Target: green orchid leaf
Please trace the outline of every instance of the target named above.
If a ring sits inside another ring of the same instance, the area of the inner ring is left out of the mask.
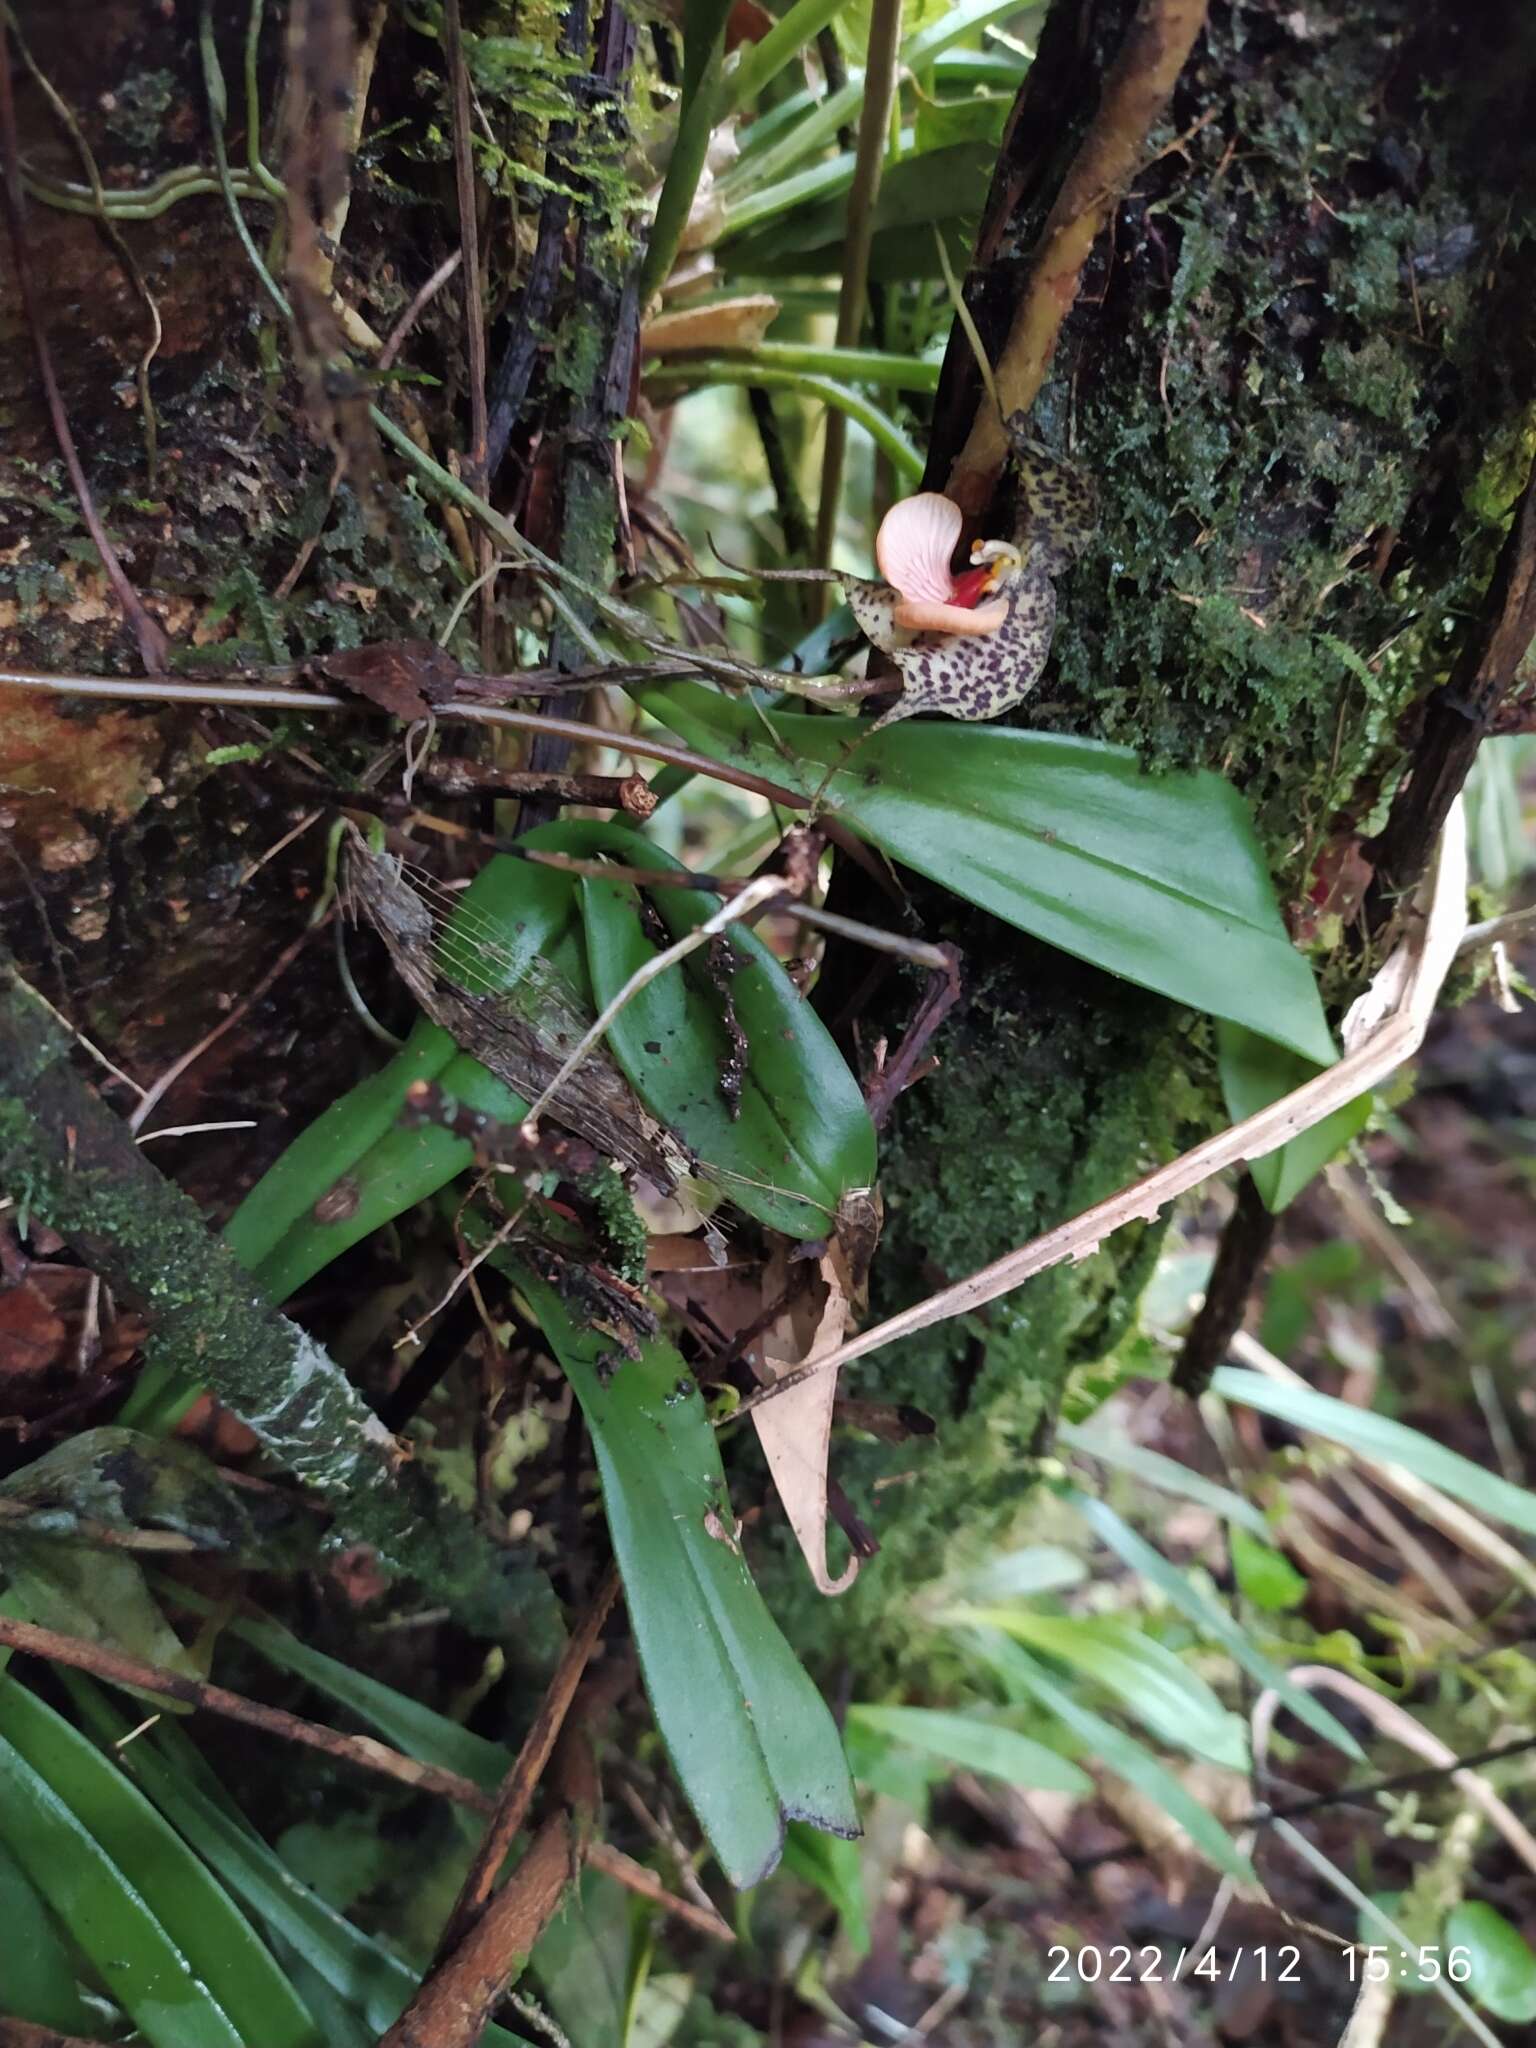
[[[529,1104],[473,1057],[461,1051],[447,1032],[423,1015],[396,1057],[329,1108],[289,1146],[234,1214],[224,1233],[233,1250],[256,1274],[274,1301],[284,1300],[343,1251],[452,1181],[474,1159],[471,1142],[437,1125],[404,1126],[399,1122],[408,1091],[419,1080],[434,1080],[448,1097],[501,1121],[520,1122]],[[438,955],[448,967],[458,966],[476,992],[491,993],[518,985],[536,958],[548,959],[581,997],[589,996],[571,876],[500,855],[482,868],[443,928]]]
[[[1078,1766],[1044,1744],[1006,1726],[971,1715],[906,1706],[856,1705],[847,1710],[848,1731],[911,1747],[963,1769],[996,1777],[1020,1787],[1056,1790],[1082,1799],[1092,1793],[1092,1782]]]
[[[1310,1589],[1310,1582],[1292,1563],[1282,1550],[1258,1540],[1238,1526],[1228,1531],[1228,1543],[1234,1578],[1243,1597],[1264,1613],[1284,1613],[1294,1610],[1304,1602]]]
[[[1083,1705],[1074,1688],[1057,1682],[1040,1662],[995,1629],[984,1627],[962,1631],[961,1641],[994,1671],[1011,1697],[1045,1707],[1078,1737],[1085,1752],[1134,1787],[1182,1827],[1196,1848],[1219,1868],[1247,1882],[1257,1882],[1251,1863],[1209,1810],[1185,1786],[1178,1777],[1138,1742],[1110,1721]]]
[[[854,1953],[862,1957],[871,1951],[871,1935],[859,1844],[812,1830],[800,1823],[792,1823],[787,1831],[784,1853],[784,1869],[819,1891],[838,1912],[841,1929]]]
[[[761,1881],[779,1860],[787,1820],[801,1819],[833,1835],[854,1836],[859,1824],[851,1782],[832,1715],[769,1614],[743,1560],[714,1432],[679,1353],[663,1340],[647,1344],[639,1359],[615,1358],[611,1338],[578,1326],[555,1289],[524,1271],[518,1282],[580,1400],[596,1449],[607,1517],[623,1580],[630,1621],[656,1721],[682,1786],[727,1877],[741,1889]]]
[[[251,1646],[282,1670],[289,1672],[369,1725],[389,1743],[411,1757],[460,1773],[491,1791],[498,1787],[514,1759],[510,1751],[373,1677],[307,1645],[278,1623],[241,1618],[227,1624],[224,1632]]]
[[[160,1728],[116,1751],[122,1767],[222,1883],[274,1937],[287,1943],[341,2001],[363,2017],[373,2041],[389,2028],[417,1989],[423,1974],[359,1931],[295,1878],[274,1852],[205,1780],[197,1753],[179,1727]],[[77,1709],[105,1747],[116,1746],[130,1729],[93,1681],[70,1673],[66,1682]],[[483,2035],[488,2048],[528,2048],[522,2038],[492,2024]],[[246,2048],[267,2048],[267,2037],[256,2035]]]
[[[822,1022],[763,943],[741,927],[733,927],[720,942],[662,973],[627,1001],[609,1028],[608,1043],[631,1084],[655,1115],[679,1134],[737,1206],[771,1227],[802,1239],[828,1235],[845,1194],[873,1186],[876,1166],[875,1133],[860,1090]],[[634,885],[583,878],[580,890],[595,1001],[605,1006],[653,955]],[[654,887],[647,892],[672,941],[687,935],[719,907],[718,898],[695,891]],[[584,834],[593,850],[610,850],[631,865],[683,869],[650,843],[615,826]],[[746,1043],[744,1060],[730,1034],[727,1004]],[[728,1073],[739,1083],[733,1106],[724,1087]]]
[[[1224,1021],[1218,1028],[1218,1054],[1221,1085],[1229,1117],[1235,1123],[1250,1117],[1318,1075],[1322,1067],[1242,1026]],[[1278,1214],[1363,1129],[1370,1116],[1373,1098],[1369,1090],[1272,1152],[1250,1160],[1247,1167],[1267,1210]]]
[[[7,2016],[72,2035],[81,2035],[100,2018],[81,1995],[81,1970],[60,1923],[11,1851],[0,1841],[0,1924],[5,1930],[5,1976],[0,1988],[0,2005]]]
[[[752,768],[820,800],[855,831],[894,858],[1051,945],[1180,1003],[1241,1024],[1317,1063],[1336,1056],[1310,969],[1288,939],[1246,805],[1231,785],[1212,773],[1145,776],[1131,750],[1068,736],[933,720],[903,722],[870,736],[842,719],[764,712],[693,683],[676,683],[637,692],[646,710],[700,751]]]
[[[37,1889],[78,1939],[104,1982],[155,2048],[321,2048],[320,2033],[277,1965],[211,1873],[140,1792],[77,1729],[8,1675],[0,1680],[0,1832]]]

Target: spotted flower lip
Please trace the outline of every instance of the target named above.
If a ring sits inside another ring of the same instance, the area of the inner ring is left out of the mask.
[[[877,534],[875,553],[880,572],[896,596],[892,621],[898,629],[969,637],[994,635],[1007,620],[1010,608],[1006,598],[979,605],[978,601],[995,577],[992,571],[978,580],[974,570],[957,579],[948,565],[962,534],[963,518],[959,506],[941,494],[928,492],[901,500],[888,511]]]

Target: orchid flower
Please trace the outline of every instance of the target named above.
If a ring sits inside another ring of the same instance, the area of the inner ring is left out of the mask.
[[[1020,564],[1017,550],[999,542],[978,542],[972,549],[973,568],[956,577],[949,566],[961,535],[963,520],[960,508],[946,496],[924,492],[896,503],[885,516],[876,539],[876,560],[886,584],[893,590],[892,623],[898,630],[972,636],[992,635],[1005,623],[1009,605],[1004,597],[982,602]]]
[[[880,526],[875,551],[883,582],[843,579],[850,610],[870,643],[889,655],[903,677],[902,696],[873,729],[931,710],[964,720],[991,719],[1021,700],[1037,681],[1049,649],[1056,604],[1047,562],[1034,549],[999,540],[980,540],[971,547],[971,567],[956,575],[949,566],[964,525],[960,507],[938,493],[921,493],[893,505]]]

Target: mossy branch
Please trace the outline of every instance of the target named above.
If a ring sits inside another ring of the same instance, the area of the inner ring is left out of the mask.
[[[255,1432],[268,1454],[332,1507],[336,1539],[370,1545],[389,1568],[409,1577],[476,1631],[519,1644],[519,1657],[541,1663],[554,1652],[557,1632],[552,1597],[543,1576],[493,1547],[403,1459],[395,1440],[321,1345],[263,1300],[250,1276],[208,1229],[192,1200],[148,1163],[123,1124],[73,1070],[69,1035],[0,951],[0,1182],[22,1211],[52,1225],[117,1291],[144,1305],[152,1320],[158,1362],[204,1384]]]

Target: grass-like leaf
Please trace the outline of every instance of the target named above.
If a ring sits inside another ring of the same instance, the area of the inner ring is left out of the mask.
[[[1020,1787],[1055,1790],[1083,1798],[1092,1791],[1091,1781],[1078,1766],[1044,1744],[1006,1726],[968,1714],[898,1705],[855,1705],[848,1710],[848,1728],[914,1749],[959,1767],[998,1778]]]
[[[85,2033],[99,2017],[82,1998],[78,1981],[80,1972],[57,1918],[12,1852],[0,1840],[0,1925],[5,1931],[5,1971],[0,1986],[0,2007],[7,2016],[75,2035]]]
[[[148,1799],[266,1929],[286,1941],[346,2005],[362,2015],[376,2040],[399,2015],[417,1987],[421,1974],[360,1932],[298,1880],[245,1822],[201,1783],[199,1773],[186,1769],[176,1745],[174,1766],[161,1747],[164,1731],[158,1730],[121,1749],[122,1768],[138,1781]],[[105,1744],[117,1743],[129,1729],[92,1681],[72,1677],[69,1689],[81,1712]],[[489,2048],[526,2048],[520,2037],[492,2025],[483,2036]],[[187,2048],[216,2048],[215,2037],[189,2043]],[[266,2037],[257,2037],[246,2048],[269,2048]]]
[[[1164,1454],[1137,1444],[1111,1425],[1097,1418],[1085,1424],[1060,1424],[1057,1431],[1058,1440],[1076,1452],[1123,1471],[1148,1486],[1194,1502],[1264,1538],[1269,1531],[1261,1510],[1236,1492],[1204,1477]]]
[[[1296,1685],[1251,1639],[1237,1621],[1103,1502],[1075,1492],[1068,1497],[1106,1546],[1157,1589],[1207,1638],[1217,1642],[1264,1687],[1273,1689],[1295,1716],[1350,1757],[1362,1760],[1364,1752],[1349,1731],[1304,1688]]]
[[[1083,1704],[1070,1687],[1058,1683],[1036,1659],[993,1628],[964,1630],[961,1640],[997,1674],[1012,1698],[1030,1700],[1054,1713],[1081,1741],[1085,1752],[1142,1793],[1181,1826],[1197,1849],[1219,1868],[1247,1882],[1256,1881],[1252,1865],[1213,1814],[1190,1793],[1176,1775],[1134,1738]]]
[[[73,1931],[105,1983],[155,2048],[321,2048],[320,2033],[271,1956],[203,1863],[136,1788],[77,1729],[8,1675],[0,1680],[0,1822],[13,1854],[57,1914]]]
[[[1517,1486],[1414,1429],[1396,1421],[1305,1387],[1294,1386],[1251,1370],[1224,1366],[1213,1377],[1212,1390],[1221,1396],[1341,1444],[1365,1459],[1399,1466],[1483,1514],[1536,1536],[1536,1493]]]
[[[952,1618],[971,1626],[1000,1631],[1062,1662],[1115,1696],[1125,1709],[1165,1743],[1232,1769],[1248,1767],[1247,1735],[1240,1718],[1225,1708],[1205,1680],[1173,1652],[1124,1617],[1104,1614],[1084,1617],[1049,1615],[1022,1607],[959,1608]]]

